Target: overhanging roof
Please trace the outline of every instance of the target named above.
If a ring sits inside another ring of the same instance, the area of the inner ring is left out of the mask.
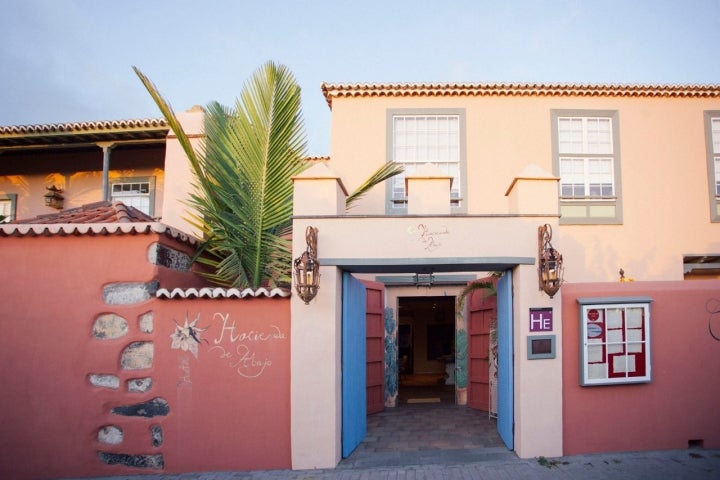
[[[164,119],[137,119],[133,120],[125,120],[28,125],[12,126],[0,126],[0,151],[7,150],[33,148],[44,148],[75,147],[96,144],[100,142],[127,143],[157,143],[164,142],[169,130],[167,123]]]

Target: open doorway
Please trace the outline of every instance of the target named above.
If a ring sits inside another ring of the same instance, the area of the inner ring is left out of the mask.
[[[424,297],[398,297],[398,405],[421,403],[455,403],[455,296],[426,296]]]

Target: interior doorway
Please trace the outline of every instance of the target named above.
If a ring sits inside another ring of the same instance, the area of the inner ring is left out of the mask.
[[[398,405],[434,403],[455,404],[455,296],[408,296],[398,298]]]

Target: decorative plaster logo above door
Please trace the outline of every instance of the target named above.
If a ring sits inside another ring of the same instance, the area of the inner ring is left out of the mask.
[[[446,225],[432,226],[424,223],[420,223],[416,225],[408,228],[408,233],[417,239],[426,251],[433,251],[442,246],[441,238],[446,235],[450,234],[449,230]]]

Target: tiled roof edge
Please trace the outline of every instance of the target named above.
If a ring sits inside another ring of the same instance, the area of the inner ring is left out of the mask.
[[[170,290],[163,288],[159,289],[156,293],[156,298],[175,299],[204,298],[218,299],[216,298],[234,298],[259,297],[263,296],[268,297],[278,297],[285,298],[290,296],[290,292],[284,289],[274,288],[269,291],[263,287],[256,290],[248,288],[242,290],[235,288],[223,288],[219,287],[213,288],[207,287],[198,289],[194,288],[183,289],[177,288]]]
[[[339,97],[424,96],[609,96],[632,97],[701,97],[714,98],[720,96],[720,85],[666,85],[644,84],[574,84],[530,83],[526,84],[504,83],[483,84],[461,83],[446,84],[436,83],[394,84],[335,84],[321,83],[321,89],[328,104],[332,108],[332,99]]]
[[[135,223],[96,223],[74,224],[0,224],[0,237],[19,236],[48,236],[87,235],[111,235],[134,234],[163,234],[180,242],[196,246],[200,241],[193,236],[171,227],[158,222],[139,222]]]
[[[107,121],[79,122],[47,124],[18,125],[0,126],[0,134],[37,134],[77,132],[82,132],[102,130],[138,129],[157,128],[169,128],[165,119],[159,118],[148,118],[146,119],[112,120]]]

